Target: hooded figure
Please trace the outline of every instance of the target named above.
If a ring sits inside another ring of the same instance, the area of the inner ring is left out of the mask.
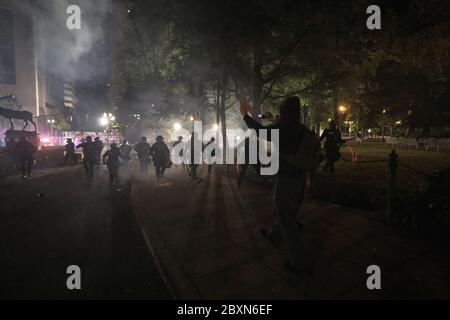
[[[23,179],[31,177],[32,168],[34,161],[33,155],[37,152],[37,148],[34,145],[27,141],[26,137],[21,137],[19,141],[16,146],[16,154],[20,160],[22,173],[22,179]]]
[[[329,123],[328,128],[324,130],[319,140],[321,141],[325,140],[324,145],[326,156],[326,162],[323,171],[328,172],[331,174],[335,173],[334,163],[338,161],[341,156],[340,151],[340,147],[345,141],[341,137],[341,132],[337,129],[336,122],[332,119]]]
[[[64,165],[70,160],[72,160],[75,165],[77,162],[75,151],[75,145],[70,137],[66,139],[67,142],[65,146]]]
[[[270,140],[272,130],[279,130],[279,148],[278,152],[280,161],[279,170],[276,176],[276,181],[274,193],[275,206],[278,219],[277,224],[269,231],[265,229],[261,229],[261,235],[276,245],[283,244],[290,259],[289,266],[298,272],[301,268],[301,257],[299,255],[301,251],[301,241],[299,228],[296,222],[296,218],[302,202],[306,185],[307,171],[284,159],[286,159],[296,155],[301,145],[302,140],[308,131],[300,122],[300,101],[298,97],[288,97],[280,106],[280,117],[278,123],[268,126],[263,126],[253,119],[249,114],[250,107],[245,97],[241,97],[240,102],[240,110],[248,127],[259,132],[260,128],[268,130],[268,139]]]
[[[96,137],[94,140],[94,141],[96,148],[96,162],[99,163],[101,158],[101,154],[103,150],[104,146],[103,142],[101,141],[99,137]]]
[[[152,157],[155,168],[155,174],[158,181],[163,178],[166,168],[171,167],[170,158],[170,151],[162,136],[158,136],[155,142],[150,149],[150,154]]]
[[[118,179],[118,172],[120,165],[120,159],[122,156],[120,150],[117,145],[116,143],[112,143],[109,150],[104,153],[103,158],[103,163],[107,165],[109,173],[109,177],[110,183],[112,183]]]
[[[147,139],[146,137],[142,137],[139,143],[135,145],[135,150],[138,155],[139,160],[140,164],[140,169],[141,173],[147,173],[148,169],[148,165],[150,160],[150,146],[148,142],[147,144]]]
[[[82,147],[83,153],[83,165],[85,169],[86,176],[91,177],[93,177],[93,168],[97,158],[97,148],[94,142],[92,141],[92,137],[88,136],[89,137],[86,137],[85,141],[76,146],[77,149]]]

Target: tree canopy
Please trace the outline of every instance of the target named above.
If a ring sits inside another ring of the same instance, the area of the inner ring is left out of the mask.
[[[450,7],[448,1],[432,0],[427,2],[415,0],[380,1],[382,30],[369,30],[366,26],[367,8],[372,2],[364,0],[339,1],[263,0],[236,1],[160,0],[129,0],[122,9],[124,25],[122,39],[116,53],[112,95],[123,120],[135,121],[130,115],[140,113],[147,126],[165,126],[174,118],[186,120],[190,117],[220,123],[224,129],[227,122],[236,119],[238,95],[245,95],[249,97],[255,113],[263,111],[274,111],[284,97],[296,95],[301,98],[305,123],[317,127],[331,117],[337,120],[352,119],[361,128],[376,126],[380,118],[389,114],[389,121],[404,120],[408,125],[426,130],[435,125],[445,125],[450,119],[448,103],[449,99]],[[345,105],[346,115],[339,114],[340,105]]]

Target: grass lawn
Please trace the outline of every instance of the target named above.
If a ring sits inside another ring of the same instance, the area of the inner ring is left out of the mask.
[[[336,165],[337,179],[342,180],[363,182],[366,186],[387,186],[389,175],[388,162],[384,163],[364,163],[365,160],[380,160],[387,159],[393,147],[388,147],[378,144],[371,144],[359,145],[355,144],[348,144],[341,149],[342,157],[347,160],[352,158],[350,147],[357,155],[357,162],[339,161]],[[431,174],[437,169],[450,168],[450,151],[439,152],[410,149],[396,148],[396,152],[398,155],[398,161],[414,168],[419,171],[427,174]],[[415,172],[400,165],[397,171],[397,187],[402,190],[417,191],[423,182],[423,176]]]
[[[357,163],[341,160],[336,164],[336,176],[330,176],[319,172],[313,194],[318,197],[336,203],[363,209],[376,210],[385,208],[389,176],[388,162],[378,163],[363,163],[367,160],[387,160],[392,148],[380,144],[370,143],[359,145],[355,143],[348,143],[341,148],[342,158],[352,160],[352,150],[357,156]],[[437,152],[411,149],[395,148],[400,162],[427,174],[431,174],[437,169],[450,168],[450,151]],[[417,194],[425,183],[425,177],[400,165],[397,171],[397,185],[399,205],[405,202],[411,202],[411,199],[417,198]]]

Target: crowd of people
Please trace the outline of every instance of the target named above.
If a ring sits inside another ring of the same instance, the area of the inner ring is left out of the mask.
[[[170,148],[166,143],[163,136],[159,135],[153,144],[148,143],[146,137],[142,137],[137,144],[133,146],[129,144],[127,140],[123,140],[119,146],[115,143],[111,143],[108,150],[101,155],[105,147],[101,140],[97,136],[94,140],[89,136],[83,139],[81,143],[77,145],[69,138],[65,146],[64,164],[68,164],[71,160],[73,164],[77,163],[76,150],[81,149],[83,154],[82,161],[85,171],[86,177],[93,177],[94,170],[94,166],[101,162],[107,165],[111,183],[118,180],[118,172],[121,167],[128,168],[131,158],[131,153],[134,149],[139,163],[139,169],[141,174],[147,174],[149,165],[153,163],[156,181],[161,181],[164,177],[165,171],[172,166],[171,155],[171,150],[180,143],[184,143],[182,136],[175,141]],[[200,181],[197,175],[198,164],[195,164],[194,157],[194,152],[192,152],[190,158],[192,164],[186,166],[188,174],[195,183]],[[203,147],[203,149],[209,146],[215,149],[215,138],[211,138]],[[187,142],[189,146],[193,145],[196,138],[194,133],[191,141]],[[208,164],[208,173],[211,173],[214,163]],[[178,154],[183,158],[183,151],[182,147]],[[215,151],[212,151],[212,156],[215,157]]]
[[[323,140],[326,159],[323,170],[333,175],[335,171],[334,163],[340,159],[339,147],[344,143],[334,121],[330,121],[327,128],[320,137],[300,123],[300,103],[298,97],[289,97],[280,107],[280,114],[275,123],[265,127],[258,121],[253,118],[249,112],[250,108],[246,98],[240,97],[240,111],[248,128],[257,130],[264,129],[269,131],[268,137],[270,141],[270,130],[279,130],[279,158],[280,164],[278,172],[275,177],[276,181],[274,190],[275,212],[279,220],[270,230],[264,229],[260,230],[263,237],[277,246],[283,243],[290,258],[289,266],[295,270],[299,270],[301,263],[300,251],[299,226],[296,222],[296,218],[301,205],[308,177],[312,176],[318,168],[321,158],[321,144]],[[156,181],[164,179],[165,171],[172,166],[171,157],[171,150],[160,134],[152,145],[148,142],[146,137],[142,137],[138,143],[132,146],[125,139],[119,145],[112,143],[104,153],[105,146],[98,136],[94,139],[89,136],[84,139],[76,146],[72,139],[68,139],[65,148],[64,164],[77,163],[76,150],[82,149],[83,156],[82,161],[86,176],[93,178],[95,164],[104,163],[108,168],[110,183],[114,183],[118,180],[120,167],[128,168],[132,150],[136,152],[141,174],[147,174],[149,165],[153,162]],[[189,142],[184,142],[181,136],[172,145],[172,152],[175,148],[179,156],[190,160],[188,165],[183,164],[193,182],[199,182],[198,171],[200,153],[195,146],[201,145],[203,151],[207,148],[214,151],[210,154],[215,157],[216,142],[214,137],[204,144],[194,131]],[[34,160],[33,156],[37,151],[36,147],[25,139],[21,138],[17,145],[17,153],[20,160],[23,178],[30,177]],[[238,178],[238,185],[240,185],[248,165],[244,164]],[[208,175],[212,172],[214,162],[208,164]],[[248,150],[248,140],[241,144]],[[258,162],[253,166],[257,169],[262,165]],[[179,148],[180,144],[187,148]],[[186,151],[190,154],[182,154]]]

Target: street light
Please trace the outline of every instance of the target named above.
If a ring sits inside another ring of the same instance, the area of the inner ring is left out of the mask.
[[[49,123],[50,127],[50,137],[53,138],[53,125],[55,124],[55,120],[53,119],[48,119],[47,122]]]
[[[103,118],[100,118],[99,122],[101,126],[107,126],[108,122],[108,119],[105,117],[101,117]]]
[[[115,116],[111,113],[104,113],[102,118],[100,118],[99,122],[101,126],[105,127],[105,132],[107,132],[108,136],[108,141],[109,139],[110,132],[109,128],[109,125],[110,123],[115,121],[116,120]]]
[[[194,121],[194,117],[192,115],[190,118],[190,121]]]
[[[181,129],[182,127],[180,123],[175,123],[174,126],[173,125],[175,131],[177,131]]]
[[[339,106],[338,111],[342,114],[338,117],[340,118],[339,121],[339,130],[342,131],[342,128],[341,124],[344,113],[348,110],[347,109],[344,105],[340,105],[342,106]]]
[[[347,108],[345,106],[341,105],[340,107],[339,105],[339,110],[341,113],[345,113],[347,110]]]
[[[218,124],[214,124],[213,126],[213,130],[218,131],[219,129],[219,125]]]

